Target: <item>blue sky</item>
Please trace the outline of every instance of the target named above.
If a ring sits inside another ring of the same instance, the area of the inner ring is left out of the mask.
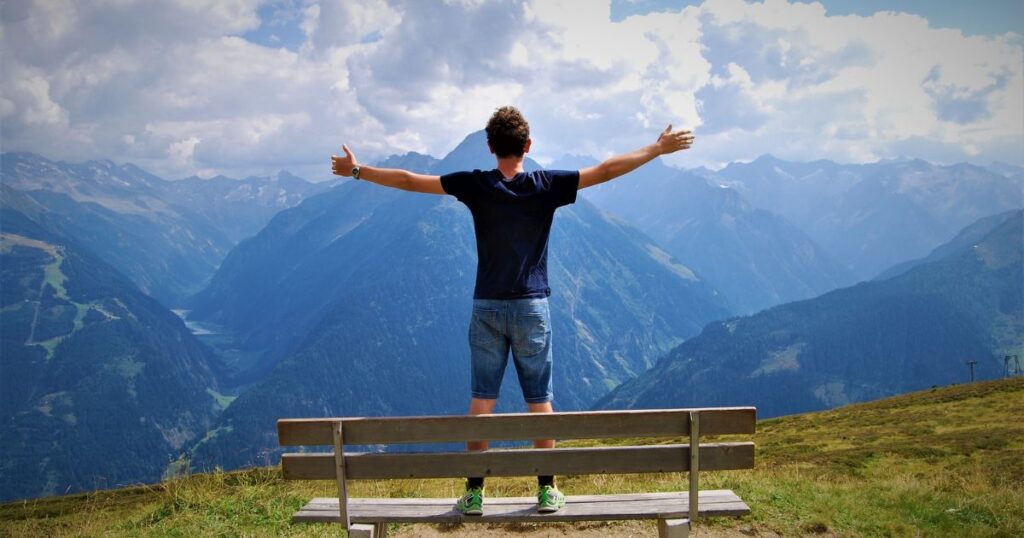
[[[822,0],[822,4],[829,15],[852,15],[869,16],[880,11],[894,11],[920,15],[928,20],[931,26],[938,28],[956,28],[968,35],[996,35],[1012,32],[1024,35],[1024,1],[1011,0],[849,0]],[[283,46],[296,51],[306,39],[301,27],[301,2],[285,0],[269,2],[257,8],[261,22],[260,27],[242,35],[247,39],[270,46]],[[613,0],[611,4],[611,21],[620,21],[629,16],[661,12],[676,11],[687,6],[700,6],[704,0]]]
[[[1024,33],[1024,1],[1015,0],[819,0],[829,15],[852,15],[869,16],[880,11],[894,11],[920,15],[928,20],[934,28],[957,28],[969,35],[996,35],[1008,32]],[[619,20],[632,15],[675,10],[688,6],[700,6],[703,0],[614,0],[611,5],[612,20]]]
[[[101,158],[136,163],[166,177],[267,174],[284,168],[313,179],[328,178],[328,159],[344,141],[366,162],[409,150],[442,156],[504,103],[520,106],[532,123],[535,159],[546,163],[567,153],[607,156],[647,144],[667,123],[694,128],[699,138],[694,148],[668,160],[675,166],[717,166],[770,153],[785,159],[866,162],[905,155],[941,162],[1024,162],[1024,1],[879,1],[607,0],[438,1],[396,0],[190,0],[91,2],[48,0],[3,3],[0,16],[2,150],[34,151],[51,158],[74,160]]]

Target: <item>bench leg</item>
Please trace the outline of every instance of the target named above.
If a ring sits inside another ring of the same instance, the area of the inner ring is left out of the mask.
[[[349,538],[375,538],[375,528],[373,525],[361,524],[351,524],[347,533]]]
[[[374,524],[375,531],[374,538],[386,538],[387,534],[387,523],[382,522]]]
[[[690,523],[689,519],[659,519],[658,524],[659,534],[659,538],[689,538]]]

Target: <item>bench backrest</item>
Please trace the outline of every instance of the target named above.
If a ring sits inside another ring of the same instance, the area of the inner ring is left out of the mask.
[[[470,476],[506,476],[607,474],[663,472],[690,472],[691,518],[696,516],[697,470],[750,469],[754,464],[754,446],[752,442],[699,443],[699,435],[754,434],[757,411],[753,407],[656,410],[504,414],[473,416],[441,416],[419,417],[286,419],[278,420],[279,443],[284,446],[333,445],[331,453],[291,453],[281,456],[284,479],[337,479],[342,522],[347,526],[345,481],[349,479],[454,478]],[[346,452],[345,445],[377,445],[481,441],[639,438],[689,438],[689,445],[665,444],[641,446],[494,450],[482,452],[360,453]]]

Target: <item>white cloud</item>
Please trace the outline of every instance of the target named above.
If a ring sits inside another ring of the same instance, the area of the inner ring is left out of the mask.
[[[397,24],[401,18],[401,14],[393,9],[383,0],[326,0],[310,8],[306,24],[307,34],[311,36],[312,43],[316,49],[322,49],[359,43],[371,36],[383,32]]]
[[[190,138],[171,143],[167,150],[168,155],[174,162],[180,166],[190,166],[192,163],[196,147],[202,140],[197,137],[190,137]]]
[[[61,39],[70,33],[74,25],[77,14],[75,3],[70,0],[49,0],[30,4],[24,24],[27,30],[42,41],[54,42]]]
[[[252,43],[239,36],[260,26],[259,1],[177,1],[107,0],[87,3],[5,2],[0,19],[0,108],[4,150],[29,150],[60,158],[107,158],[136,162],[168,177],[214,172],[243,175],[287,168],[326,178],[326,158],[346,141],[364,161],[410,150],[442,155],[471,131],[481,128],[494,107],[517,104],[532,122],[535,156],[545,161],[565,153],[613,154],[651,142],[666,123],[697,128],[698,145],[673,160],[681,165],[715,164],[771,152],[785,158],[860,161],[907,154],[939,160],[1024,161],[1024,41],[1019,35],[967,36],[956,30],[931,28],[921,16],[887,12],[870,16],[828,16],[821,5],[771,0],[751,5],[740,0],[708,0],[701,6],[611,21],[608,1],[424,2],[409,0],[300,0],[289,5],[308,40],[294,51]]]
[[[915,152],[941,156],[939,160],[968,158],[1021,160],[1005,151],[1007,138],[1024,140],[1024,97],[1020,90],[1021,37],[966,37],[956,30],[930,28],[926,19],[913,15],[884,12],[868,17],[828,17],[818,4],[793,5],[775,0],[750,5],[737,1],[708,1],[702,10],[708,57],[715,66],[736,65],[756,74],[745,92],[759,99],[737,98],[737,103],[756,101],[771,110],[764,123],[739,133],[748,143],[736,146],[735,134],[699,141],[711,149],[720,161],[743,158],[737,151],[751,151],[750,145],[794,159],[831,158],[841,160],[868,160],[895,156],[911,147]]]
[[[16,71],[17,75],[11,80],[5,101],[11,103],[10,107],[5,107],[12,120],[19,121],[27,126],[50,125],[66,127],[68,123],[68,112],[51,99],[50,84],[44,74],[34,70],[24,69]]]

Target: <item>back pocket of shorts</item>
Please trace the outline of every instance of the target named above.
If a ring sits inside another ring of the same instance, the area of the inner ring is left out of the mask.
[[[469,330],[469,339],[471,344],[478,345],[490,345],[498,341],[502,336],[497,327],[498,311],[493,309],[479,308],[474,308],[472,313]]]
[[[520,314],[517,320],[516,342],[519,353],[529,356],[536,355],[544,351],[545,347],[549,344],[551,335],[551,330],[548,317],[541,313],[528,312],[528,313]]]

